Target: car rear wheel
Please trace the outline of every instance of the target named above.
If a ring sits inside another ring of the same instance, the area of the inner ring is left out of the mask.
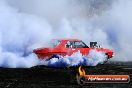
[[[60,56],[58,54],[54,54],[51,56],[51,60],[53,58],[58,58],[59,60]]]
[[[57,54],[53,54],[53,55],[49,57],[46,61],[48,61],[52,59],[53,58],[57,58],[57,59],[61,58],[61,56]]]

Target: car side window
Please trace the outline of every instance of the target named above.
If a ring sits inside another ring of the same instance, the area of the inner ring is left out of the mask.
[[[75,42],[74,43],[74,48],[88,48],[88,46],[84,43],[81,41],[77,41]]]
[[[68,41],[66,45],[66,48],[88,48],[88,46],[84,43],[81,41],[76,41],[74,42]]]
[[[69,41],[68,41],[66,45],[66,48],[73,48],[73,43]]]

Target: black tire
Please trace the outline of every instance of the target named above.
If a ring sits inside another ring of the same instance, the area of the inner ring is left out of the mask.
[[[50,57],[53,58],[58,58],[59,60],[59,55],[55,54],[54,54]]]

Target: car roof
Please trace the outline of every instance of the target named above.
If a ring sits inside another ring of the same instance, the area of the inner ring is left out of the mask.
[[[55,40],[66,41],[80,41],[82,40],[76,39],[52,39]]]

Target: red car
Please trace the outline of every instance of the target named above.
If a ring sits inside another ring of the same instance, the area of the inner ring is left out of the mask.
[[[109,49],[104,48],[100,48],[100,46],[97,46],[97,42],[90,42],[90,46],[87,46],[82,40],[76,39],[53,39],[50,44],[51,45],[50,47],[42,48],[34,49],[33,52],[37,55],[39,59],[49,59],[54,57],[58,58],[58,55],[66,56],[67,55],[72,55],[73,53],[78,51],[78,50],[84,55],[88,55],[89,51],[92,50],[96,49],[98,51],[104,52],[107,56],[108,60],[109,59],[113,57],[113,51]]]

